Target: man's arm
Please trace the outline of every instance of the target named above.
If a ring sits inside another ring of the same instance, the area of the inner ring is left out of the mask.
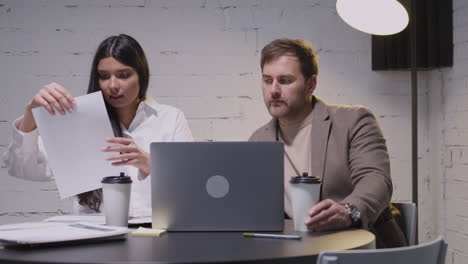
[[[381,213],[390,203],[393,189],[390,174],[390,161],[384,137],[375,117],[369,109],[361,107],[357,111],[358,115],[356,121],[349,132],[350,139],[349,156],[349,165],[350,175],[354,189],[352,193],[340,203],[350,203],[356,206],[361,212],[362,227],[367,228],[369,224],[374,222]]]
[[[384,138],[376,120],[374,116],[370,110],[363,107],[352,109],[349,120],[352,120],[348,133],[349,145],[349,153],[348,166],[350,175],[354,189],[353,192],[339,203],[328,199],[320,202],[310,210],[309,217],[305,222],[309,229],[320,231],[330,230],[350,227],[352,222],[345,205],[347,203],[354,205],[360,212],[361,227],[368,228],[369,224],[375,221],[380,214],[390,202],[392,191],[392,185],[390,175],[390,171],[389,158]]]

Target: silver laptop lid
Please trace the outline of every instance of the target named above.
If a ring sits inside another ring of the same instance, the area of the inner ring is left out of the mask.
[[[151,143],[150,150],[151,156],[152,212],[152,227],[157,228],[163,228],[173,231],[279,231],[283,229],[284,207],[284,183],[283,179],[284,169],[284,154],[283,144],[279,142],[168,142],[164,143]]]

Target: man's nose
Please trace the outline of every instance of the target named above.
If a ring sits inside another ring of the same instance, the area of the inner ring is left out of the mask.
[[[273,94],[277,95],[281,94],[281,87],[279,83],[277,82],[279,81],[274,80],[272,83],[271,90],[271,94]]]

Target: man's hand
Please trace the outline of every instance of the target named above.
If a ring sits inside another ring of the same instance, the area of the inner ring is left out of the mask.
[[[310,209],[309,213],[309,217],[305,220],[305,224],[309,230],[318,231],[324,231],[340,229],[346,228],[351,226],[352,222],[350,217],[344,205],[338,203],[330,199],[326,199],[318,203]]]
[[[120,137],[107,138],[107,142],[116,144],[102,148],[102,152],[118,152],[119,154],[112,156],[108,157],[107,160],[112,161],[112,166],[118,166],[131,165],[138,168],[145,175],[143,176],[148,176],[150,173],[150,160],[149,162],[150,155],[146,152],[141,149],[136,145],[132,139]]]

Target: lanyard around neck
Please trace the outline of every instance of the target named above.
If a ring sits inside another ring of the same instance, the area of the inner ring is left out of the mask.
[[[303,174],[299,172],[299,171],[290,157],[290,156],[287,152],[285,148],[284,151],[286,157],[297,175],[297,176],[301,176]],[[285,143],[281,140],[280,139],[280,127],[278,119],[276,119],[275,123],[276,137],[276,141],[278,142],[282,142],[283,144]]]

